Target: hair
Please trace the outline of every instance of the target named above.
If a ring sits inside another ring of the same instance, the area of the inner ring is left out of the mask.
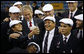
[[[29,5],[25,5],[21,8],[21,12],[23,12],[23,11],[28,9],[32,12],[33,12],[32,7]]]

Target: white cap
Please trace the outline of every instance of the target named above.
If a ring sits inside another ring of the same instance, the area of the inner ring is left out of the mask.
[[[43,12],[39,10],[35,10],[35,14],[45,14]]]
[[[9,12],[14,13],[20,12],[20,9],[18,8],[19,7],[13,6],[9,8]]]
[[[37,48],[37,52],[36,53],[40,52],[40,48],[38,44],[34,42],[30,42],[28,45],[28,46],[33,45],[35,45]]]
[[[67,3],[70,2],[74,3],[75,2],[79,2],[77,1],[66,1]]]
[[[83,14],[80,14],[76,16],[73,18],[80,20],[84,21],[83,20]]]
[[[16,2],[12,5],[14,6],[20,4],[21,4],[23,3],[19,1],[17,2]]]
[[[21,21],[17,20],[12,20],[11,22],[10,20],[9,26],[11,27],[16,24],[21,23],[23,23]]]
[[[64,18],[62,19],[58,22],[63,22],[64,24],[68,24],[72,26],[73,26],[73,20],[69,18]]]
[[[56,19],[54,17],[48,16],[44,18],[43,21],[48,20],[52,20],[50,21],[57,22],[55,21]]]
[[[53,6],[51,4],[47,4],[43,6],[42,10],[45,11],[49,11],[53,10]]]

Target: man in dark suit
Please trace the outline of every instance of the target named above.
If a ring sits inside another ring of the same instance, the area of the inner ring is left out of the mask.
[[[59,21],[60,23],[60,27],[61,31],[60,29],[61,35],[60,33],[58,40],[59,38],[60,45],[59,43],[60,48],[59,46],[60,50],[60,53],[79,53],[78,49],[79,51],[79,42],[77,38],[75,37],[76,33],[72,32],[71,31],[73,25],[73,21],[71,19],[67,18],[64,18]]]
[[[56,36],[58,33],[58,27],[56,27],[56,23],[55,18],[52,17],[52,16],[48,16],[44,18],[44,22],[45,30],[40,31],[40,33],[37,38],[38,39],[34,41],[37,41],[37,45],[38,43],[41,49],[39,50],[41,50],[40,53],[57,53],[58,52],[56,47],[55,49],[55,46],[58,46],[54,44],[58,42],[56,41],[57,39],[56,40],[57,36]],[[47,44],[47,45],[46,46],[46,44]]]
[[[82,13],[82,11],[77,8],[78,4],[78,1],[65,1],[69,4],[68,5],[69,10],[67,10],[63,13],[61,17],[64,18],[71,18],[73,20],[74,24],[73,29],[77,28],[76,27],[76,19],[73,17]]]
[[[32,29],[34,26],[38,26],[38,25],[41,21],[41,20],[37,18],[33,18],[33,11],[31,6],[29,5],[25,5],[22,7],[22,11],[24,18],[22,22],[23,27],[23,31],[22,31],[24,35],[25,35],[32,31],[31,27]]]

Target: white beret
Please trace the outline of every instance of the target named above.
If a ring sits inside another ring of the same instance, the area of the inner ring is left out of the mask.
[[[50,21],[56,22],[55,18],[50,16],[48,16],[44,18],[43,21],[48,20],[52,20]]]
[[[34,42],[30,42],[28,45],[28,46],[33,45],[35,45],[37,48],[37,52],[36,53],[40,52],[40,48],[38,44]]]
[[[51,4],[47,4],[43,6],[42,10],[45,11],[49,11],[53,10],[53,6]]]
[[[20,9],[18,8],[19,7],[13,6],[9,8],[9,12],[14,13],[20,12]]]
[[[75,2],[79,2],[77,1],[66,1],[67,3],[70,2],[74,3]]]
[[[16,2],[12,5],[14,6],[20,4],[21,4],[23,3],[19,1],[17,2]]]
[[[45,14],[43,12],[39,10],[35,10],[35,14]]]
[[[22,21],[16,20],[12,20],[11,22],[10,20],[9,26],[11,27],[16,24],[21,23],[22,23]]]
[[[84,21],[83,20],[83,14],[80,14],[76,16],[73,18],[80,20]]]
[[[72,26],[73,26],[73,20],[69,18],[64,18],[62,19],[58,22],[63,22],[64,24],[68,24]]]

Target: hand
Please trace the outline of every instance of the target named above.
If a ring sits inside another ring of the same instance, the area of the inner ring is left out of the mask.
[[[11,38],[18,39],[16,38],[20,37],[20,34],[16,33],[13,33],[8,36]]]
[[[32,36],[40,33],[40,31],[38,27],[34,28],[28,35],[29,38],[33,37]]]
[[[36,53],[37,49],[35,45],[31,45],[27,47],[28,54],[29,53]]]
[[[9,18],[6,18],[2,21],[8,22],[9,20]]]
[[[32,29],[33,34],[39,34],[40,32],[39,28],[37,26],[33,31]]]

